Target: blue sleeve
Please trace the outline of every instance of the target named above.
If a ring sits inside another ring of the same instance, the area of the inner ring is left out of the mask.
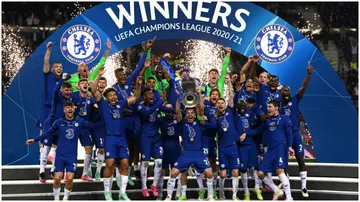
[[[208,121],[204,121],[204,122],[203,126],[208,128],[217,129],[217,127],[216,122],[214,117],[208,117]]]
[[[59,123],[58,125],[59,122],[57,119],[53,124],[46,132],[42,133],[42,135],[38,136],[33,140],[36,142],[41,141],[52,135],[53,135],[57,134],[54,132],[57,131],[59,127]]]
[[[141,115],[147,117],[149,116],[157,110],[162,104],[161,100],[160,102],[158,102],[153,106],[149,108],[145,108],[144,106],[140,104],[138,107],[138,109]]]
[[[128,106],[128,104],[127,100],[122,100],[117,103],[119,104],[121,109],[122,109]]]
[[[169,83],[168,96],[169,103],[173,105],[174,107],[176,104],[176,102],[178,97],[175,89],[175,85],[173,80],[172,79]]]
[[[126,81],[126,84],[129,86],[131,86],[133,81],[138,77],[141,70],[144,66],[145,60],[146,62],[147,53],[145,53],[147,52],[143,53],[140,60],[135,69],[129,76]]]
[[[288,147],[292,147],[293,139],[293,129],[292,124],[289,117],[285,115],[284,117],[287,117],[284,120],[284,127],[286,131],[285,130],[287,137],[287,141]]]
[[[53,92],[54,98],[54,100],[58,98],[59,97],[59,93],[62,85],[64,81],[62,78],[61,78],[55,88]]]
[[[248,128],[246,131],[246,135],[252,136],[260,134],[263,128],[262,125],[260,125],[254,129],[252,129]]]
[[[296,99],[295,101],[298,105],[299,103],[302,98],[303,97],[301,97],[297,94],[293,97]]]
[[[160,60],[161,65],[165,67],[169,72],[171,76],[172,80],[176,79],[175,78],[175,74],[174,70],[170,67],[170,65],[163,56]]]
[[[256,116],[260,116],[260,115],[264,114],[263,110],[258,107],[259,106],[254,106],[254,111]]]
[[[163,112],[168,113],[176,114],[176,110],[173,106],[173,108],[169,108],[164,106],[160,106],[159,109],[160,110]]]

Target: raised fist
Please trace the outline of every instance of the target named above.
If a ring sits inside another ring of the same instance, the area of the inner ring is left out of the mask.
[[[52,42],[48,42],[47,44],[47,48],[49,51],[52,47],[53,43]]]
[[[255,56],[252,56],[252,60],[254,63],[258,63],[259,61],[259,57],[257,55],[253,55]]]
[[[310,65],[310,61],[308,61],[308,66],[307,70],[309,74],[312,74],[314,70],[312,66]]]
[[[106,47],[109,51],[111,48],[111,42],[109,38],[108,38],[106,43]]]
[[[66,80],[67,76],[67,73],[63,73],[62,78],[64,80]]]
[[[226,49],[225,49],[227,54],[230,54],[231,52],[231,48],[230,47],[226,47]]]
[[[151,63],[151,60],[146,60],[145,64],[144,62],[144,67],[146,68],[150,67]]]

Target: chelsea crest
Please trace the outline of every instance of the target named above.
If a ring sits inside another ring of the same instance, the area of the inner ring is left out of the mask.
[[[82,62],[86,63],[90,63],[96,59],[99,56],[101,48],[101,42],[100,38],[98,34],[95,30],[90,27],[86,25],[73,25],[65,31],[60,40],[60,48],[63,55],[68,61],[74,64],[78,64]]]
[[[255,38],[255,50],[258,55],[263,60],[269,63],[279,63],[283,62],[288,59],[291,55],[294,49],[294,38],[291,32],[284,26],[276,24],[268,25],[262,28],[258,33]]]

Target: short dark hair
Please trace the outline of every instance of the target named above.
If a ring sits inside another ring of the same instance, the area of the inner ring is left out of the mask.
[[[215,68],[213,68],[209,70],[208,74],[210,74],[212,72],[217,72],[215,73],[219,74],[219,71]]]
[[[267,103],[270,104],[271,104],[275,107],[278,107],[279,109],[280,105],[280,102],[276,100],[271,100]]]
[[[124,72],[124,68],[118,68],[114,70],[114,73],[115,75],[120,72]]]
[[[155,77],[151,76],[147,78],[146,81],[146,82],[151,79],[154,80],[155,80]]]
[[[107,81],[108,80],[104,77],[100,77],[99,80],[103,80]]]
[[[70,106],[74,106],[76,105],[72,102],[70,101],[66,101],[68,102],[65,102],[63,106],[65,107],[63,108]]]
[[[247,100],[248,105],[249,104],[253,104],[256,103],[256,99],[255,99],[251,97],[250,96]]]
[[[87,82],[89,81],[85,78],[81,79],[78,81],[78,85],[80,82],[87,81]]]
[[[54,62],[53,65],[56,64],[61,64],[62,66],[62,63],[57,61],[58,62]]]
[[[152,89],[147,87],[144,87],[141,93],[142,96],[144,96],[144,94],[148,91],[152,91]]]
[[[104,90],[103,95],[106,97],[108,93],[109,93],[113,91],[116,93],[116,90],[115,89],[111,87],[112,88],[108,88]]]
[[[217,101],[218,102],[220,100],[224,100],[222,101],[226,102],[224,98],[220,97]]]
[[[180,75],[185,72],[188,73],[190,72],[186,69],[184,68],[182,68],[179,74]]]
[[[221,94],[218,88],[214,88],[212,89],[211,90],[209,95],[211,96],[212,93],[216,91],[216,93],[217,91],[220,97]]]
[[[66,81],[65,80],[61,86],[61,88],[72,88],[72,87],[71,83],[70,83]]]

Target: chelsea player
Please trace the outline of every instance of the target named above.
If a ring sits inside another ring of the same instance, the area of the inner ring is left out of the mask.
[[[52,104],[53,100],[53,94],[54,90],[60,79],[62,75],[62,64],[58,62],[54,63],[50,70],[50,56],[53,43],[48,41],[47,46],[47,50],[44,59],[43,71],[44,75],[44,89],[42,102],[40,111],[39,116],[38,125],[40,128],[40,135],[42,134],[44,127],[45,120],[47,119],[50,114]],[[55,155],[56,145],[49,146],[43,145],[40,151],[40,162],[39,179],[42,183],[46,183],[45,172],[45,168],[48,158],[52,162]]]
[[[128,182],[130,186],[134,186],[135,184],[131,179],[130,174],[131,166],[134,161],[134,172],[139,170],[138,166],[139,156],[139,149],[138,144],[136,144],[138,138],[141,132],[141,128],[140,121],[133,106],[129,106],[124,108],[123,112],[125,117],[124,118],[126,129],[126,135],[128,143],[130,155],[129,162],[129,180]],[[141,58],[134,71],[127,77],[126,72],[121,68],[115,69],[115,75],[117,82],[112,86],[117,92],[117,96],[119,100],[126,100],[128,97],[133,95],[134,90],[133,83],[139,75],[140,72],[144,65],[147,56],[146,52],[142,54]]]
[[[191,165],[194,165],[199,173],[205,172],[204,173],[207,179],[208,195],[208,200],[214,200],[213,195],[214,194],[213,187],[213,181],[212,170],[209,162],[203,152],[202,136],[201,131],[200,121],[196,120],[196,108],[187,108],[185,112],[185,120],[182,119],[182,114],[180,110],[180,105],[177,105],[176,111],[177,121],[181,123],[181,131],[182,143],[183,149],[180,156],[175,163],[172,169],[170,178],[167,185],[167,196],[165,200],[171,200],[175,184],[176,178],[182,171],[182,176],[186,172]],[[204,110],[204,106],[202,97],[199,93],[200,100],[198,116],[197,118],[201,120],[202,124],[207,125],[209,124],[203,120]],[[186,200],[186,196],[181,196],[180,200]],[[186,185],[182,187],[184,193],[186,189]],[[213,123],[209,125],[213,125]]]
[[[77,157],[78,139],[81,134],[82,130],[86,128],[90,128],[91,123],[81,118],[74,118],[75,107],[74,103],[70,102],[66,102],[63,106],[63,110],[64,116],[56,120],[50,128],[40,136],[39,136],[34,139],[30,139],[26,141],[26,144],[29,145],[34,143],[45,139],[51,136],[57,136],[58,140],[56,156],[55,161],[55,175],[53,185],[54,199],[59,201],[60,197],[61,182],[64,172],[65,168],[67,173],[66,172],[67,179],[66,184],[64,190],[64,196],[63,200],[68,200],[70,194],[73,186],[73,180],[77,165]]]
[[[292,200],[289,180],[284,172],[288,165],[288,150],[291,156],[295,152],[292,148],[293,138],[293,127],[291,123],[290,118],[286,115],[280,115],[279,112],[280,103],[275,100],[271,100],[268,104],[268,113],[269,117],[267,121],[263,124],[265,134],[264,139],[268,146],[268,150],[259,166],[259,170],[258,175],[260,179],[263,179],[266,184],[274,191],[274,195],[273,200],[276,200],[284,194],[273,182],[268,176],[265,177],[264,173],[271,173],[275,169],[283,185],[287,200]]]
[[[142,82],[142,77],[137,78],[135,96],[130,97],[126,100],[119,101],[116,92],[115,88],[109,88],[105,90],[103,94],[106,100],[102,97],[99,91],[97,91],[97,86],[100,78],[104,72],[104,68],[101,68],[97,77],[92,87],[91,91],[98,105],[102,115],[104,117],[107,133],[105,137],[105,159],[106,167],[104,171],[104,194],[106,200],[112,200],[110,184],[111,184],[111,179],[113,172],[113,168],[115,160],[119,160],[119,164],[121,165],[121,185],[119,199],[122,200],[129,200],[129,199],[126,193],[126,188],[128,181],[128,161],[129,153],[127,144],[126,140],[125,129],[123,114],[123,109],[129,105],[136,103],[136,102],[140,95],[141,86]]]
[[[308,73],[301,87],[295,96],[291,96],[291,91],[289,86],[283,86],[281,90],[281,98],[282,98],[280,110],[281,114],[289,116],[292,124],[293,124],[293,142],[292,147],[295,152],[295,156],[299,166],[299,172],[301,180],[301,184],[302,194],[303,197],[309,197],[309,195],[306,186],[307,171],[306,166],[304,160],[304,148],[301,136],[299,129],[299,123],[298,119],[299,103],[304,95],[307,88],[310,82],[311,76],[313,72],[313,68],[311,66],[309,61],[307,69]]]

